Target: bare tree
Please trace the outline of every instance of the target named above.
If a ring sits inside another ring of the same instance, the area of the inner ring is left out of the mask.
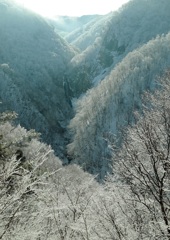
[[[38,136],[34,131],[27,131],[19,126],[17,128],[9,123],[15,117],[15,113],[4,113],[0,115],[0,190],[0,239],[25,239],[30,236],[33,239],[37,239],[38,235],[46,234],[46,229],[40,234],[39,231],[47,221],[46,215],[47,209],[45,208],[44,199],[48,199],[48,192],[50,188],[50,183],[46,181],[52,173],[49,172],[45,162],[50,159],[52,152],[51,148],[42,144],[38,144],[38,140],[32,140]],[[32,144],[31,154],[25,154],[29,144]]]
[[[170,86],[169,82],[170,78],[170,73],[168,72],[162,81],[163,85],[163,89],[158,91],[153,95],[147,94],[145,96],[150,102],[149,107],[146,107],[143,112],[143,117],[139,117],[138,121],[133,127],[129,127],[121,150],[117,153],[117,157],[113,160],[117,161],[114,172],[118,175],[120,180],[130,186],[130,194],[132,194],[131,199],[132,205],[136,204],[135,208],[136,216],[137,231],[141,231],[142,236],[146,236],[150,239],[170,239],[170,181],[170,101],[169,94],[170,90]],[[147,229],[146,221],[149,227]]]

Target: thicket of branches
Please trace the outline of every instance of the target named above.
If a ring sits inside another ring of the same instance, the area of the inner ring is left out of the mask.
[[[113,158],[113,171],[102,185],[99,185],[91,175],[82,171],[78,166],[70,165],[63,167],[58,158],[55,157],[50,147],[40,142],[37,138],[37,134],[33,131],[27,131],[19,126],[16,127],[9,122],[16,116],[12,113],[4,113],[0,115],[0,239],[9,240],[52,240],[56,239],[61,240],[149,240],[170,240],[170,234],[170,155],[170,100],[169,96],[170,90],[170,72],[168,72],[161,82],[161,89],[153,95],[146,93],[145,98],[147,104],[143,109],[143,115],[136,114],[136,122],[133,126],[127,127],[125,134],[123,143],[121,148],[115,151]]]
[[[147,94],[145,96],[145,100],[149,100],[149,106],[143,109],[143,117],[137,116],[138,120],[136,124],[132,127],[128,127],[122,148],[117,154],[114,160],[115,164],[114,172],[120,181],[128,186],[129,190],[129,197],[127,197],[126,201],[129,207],[128,218],[131,210],[129,209],[133,209],[134,215],[133,219],[135,230],[139,235],[139,239],[170,239],[170,94],[170,72],[168,72],[161,82],[163,89],[158,91],[153,95]]]

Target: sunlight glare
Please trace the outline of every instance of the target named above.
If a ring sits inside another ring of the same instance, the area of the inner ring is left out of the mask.
[[[59,15],[76,16],[86,15],[95,14],[106,14],[112,11],[116,10],[123,4],[129,1],[130,0],[78,0],[60,0],[62,1],[56,0],[15,0],[23,6],[32,10],[46,17],[51,17]]]

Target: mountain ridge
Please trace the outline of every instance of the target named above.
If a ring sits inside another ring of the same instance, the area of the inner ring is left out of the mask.
[[[80,114],[87,115],[82,111],[92,112],[88,107],[91,98],[98,99],[93,86],[102,85],[111,77],[114,69],[120,69],[119,65],[126,57],[130,53],[138,55],[137,51],[146,45],[149,40],[156,39],[156,35],[162,35],[162,42],[169,29],[169,15],[170,3],[166,0],[159,1],[133,0],[126,4],[119,10],[104,16],[91,16],[91,20],[88,15],[83,21],[83,27],[73,33],[73,38],[78,32],[78,39],[74,38],[75,45],[73,46],[56,33],[56,31],[47,20],[17,5],[13,1],[1,0],[0,4],[4,6],[0,8],[1,14],[0,30],[2,33],[0,37],[1,44],[0,49],[0,73],[1,77],[0,86],[0,97],[4,105],[1,105],[1,111],[10,110],[15,110],[19,116],[18,122],[28,129],[35,128],[38,132],[42,133],[42,139],[52,145],[59,157],[63,158],[67,162],[67,153],[65,147],[70,141],[70,136],[67,130],[69,123],[72,118],[71,125]],[[87,107],[81,106],[81,100],[76,104],[77,99],[81,99],[83,95],[86,95]],[[121,98],[117,100],[117,107],[126,101],[123,96],[128,93],[124,91]],[[82,127],[83,120],[76,125],[77,130],[79,126],[86,131],[86,124]],[[96,113],[93,110],[93,117],[89,122],[91,123],[93,118],[95,124]],[[141,102],[138,97],[139,103],[135,102],[136,107],[140,108]],[[108,96],[104,94],[105,98],[101,104],[101,109]],[[75,156],[77,149],[75,152],[71,150],[71,155]],[[82,132],[82,136],[86,137],[86,133]],[[95,95],[89,98],[91,92]],[[164,69],[162,65],[159,69]],[[100,112],[100,108],[96,112]],[[138,71],[139,65],[136,70]]]
[[[56,34],[51,26],[40,16],[20,7],[13,2],[7,1],[1,1],[0,3],[6,3],[5,7],[0,9],[1,13],[0,32],[1,32],[0,39],[1,44],[0,49],[0,68],[1,72],[0,91],[0,96],[3,103],[1,106],[1,111],[8,110],[16,111],[19,116],[18,120],[25,128],[29,129],[33,128],[42,133],[43,140],[52,145],[55,150],[60,153],[58,145],[63,145],[63,132],[67,124],[68,120],[72,115],[72,110],[67,102],[63,87],[63,73],[71,59],[76,53],[60,36]]]
[[[68,147],[69,153],[74,156],[75,162],[83,166],[85,170],[89,171],[94,174],[102,174],[99,177],[103,178],[109,169],[109,162],[112,152],[109,150],[110,146],[110,141],[115,143],[119,141],[119,130],[133,122],[133,111],[141,109],[141,99],[142,93],[147,90],[153,91],[156,86],[156,81],[157,77],[162,75],[165,70],[170,66],[170,34],[165,35],[167,36],[158,37],[130,53],[124,58],[98,86],[91,89],[87,93],[77,104],[77,111],[75,117],[71,120],[70,127],[71,131],[73,134],[73,141]]]

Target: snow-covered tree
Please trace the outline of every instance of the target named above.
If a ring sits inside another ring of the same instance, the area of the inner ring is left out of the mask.
[[[62,132],[66,125],[67,120],[71,115],[72,112],[70,107],[65,98],[63,87],[63,73],[67,71],[68,63],[75,54],[75,52],[72,47],[61,38],[47,22],[44,18],[35,13],[32,12],[13,1],[9,0],[0,0],[0,40],[1,44],[0,49],[0,99],[3,103],[3,107],[1,111],[8,110],[17,112],[18,116],[18,122],[27,129],[34,129],[38,132],[41,132],[43,140],[55,146],[55,149],[60,155],[61,151],[58,146],[63,140]]]
[[[144,90],[153,90],[155,86],[155,80],[157,75],[161,75],[166,68],[170,66],[170,60],[169,56],[170,48],[170,35],[168,34],[165,36],[158,37],[140,48],[127,55],[121,63],[117,65],[110,75],[103,80],[101,84],[87,92],[86,96],[79,100],[77,104],[76,113],[70,124],[71,131],[73,132],[73,142],[68,147],[69,153],[73,155],[77,163],[81,164],[84,168],[92,173],[100,172],[102,178],[108,170],[110,155],[110,140],[109,138],[116,134],[116,139],[114,140],[120,143],[118,132],[120,128],[133,121],[133,111],[136,109],[140,109],[141,105],[141,95]]]
[[[158,35],[167,34],[170,30],[169,26],[170,10],[170,4],[169,0],[131,0],[117,11],[103,16],[95,22],[92,22],[83,28],[71,34],[71,40],[68,35],[68,41],[83,51],[76,55],[71,59],[72,66],[78,68],[86,67],[87,71],[88,81],[92,82],[96,80],[95,78],[98,77],[100,81],[106,76],[102,73],[106,71],[110,72],[128,53],[145,44],[154,38]],[[76,77],[82,84],[85,80],[84,78],[80,79],[77,73]],[[76,81],[74,69],[73,67],[73,80]]]
[[[57,238],[61,240],[82,239],[87,239],[90,232],[90,226],[86,221],[90,221],[91,207],[92,200],[96,195],[98,187],[98,183],[87,173],[81,170],[78,166],[72,165],[63,167],[59,159],[55,157],[51,148],[37,139],[38,135],[34,130],[27,131],[22,127],[11,124],[11,122],[16,115],[15,113],[4,113],[0,115],[0,214],[0,239],[35,240],[40,239],[44,240],[48,239],[53,240]]]
[[[62,165],[54,156],[50,147],[38,143],[37,136],[38,136],[33,130],[27,131],[19,126],[17,127],[11,125],[10,121],[15,117],[15,113],[4,113],[0,115],[0,239],[26,239],[26,237],[32,236],[32,239],[36,239],[39,234],[40,227],[42,227],[45,220],[45,210],[45,206],[43,203],[45,200],[45,196],[48,196],[46,184],[48,186],[47,180],[52,172],[50,170],[50,166],[56,171]],[[31,148],[30,154],[28,154],[29,148]],[[48,164],[46,164],[47,158],[48,160]]]
[[[134,210],[136,215],[134,219],[136,230],[140,235],[140,239],[170,239],[170,196],[169,192],[170,178],[169,171],[170,173],[170,102],[169,98],[170,86],[170,72],[168,72],[161,82],[163,89],[158,91],[153,95],[145,95],[145,100],[150,102],[143,110],[143,116],[138,116],[138,121],[134,126],[128,127],[121,150],[117,152],[117,157],[114,158],[114,171],[115,175],[113,178],[117,176],[117,181],[120,181],[128,187],[129,191],[129,196],[126,200],[129,204],[129,213]]]

